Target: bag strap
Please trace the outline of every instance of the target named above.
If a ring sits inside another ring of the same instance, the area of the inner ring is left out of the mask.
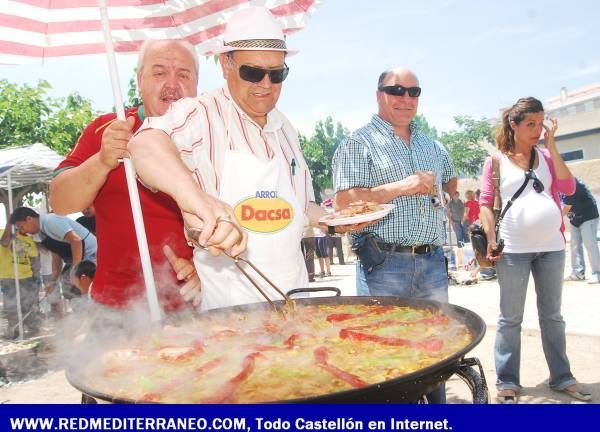
[[[502,203],[500,191],[500,158],[498,154],[494,154],[492,157],[492,175],[494,191],[493,212],[495,221],[498,220],[500,213],[502,209]]]
[[[524,182],[508,201],[505,207],[499,215],[498,219],[496,221],[496,225],[495,227],[497,238],[499,233],[499,226],[501,221],[516,199],[519,197],[526,187],[531,177],[526,173]],[[532,171],[536,152],[534,146],[531,151],[529,162],[529,167],[528,171]]]

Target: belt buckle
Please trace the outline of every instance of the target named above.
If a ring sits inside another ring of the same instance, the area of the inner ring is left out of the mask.
[[[415,245],[411,246],[413,255],[414,254],[429,254],[432,250],[432,249],[431,245],[427,244],[424,245]],[[420,250],[420,252],[417,252],[417,250]]]

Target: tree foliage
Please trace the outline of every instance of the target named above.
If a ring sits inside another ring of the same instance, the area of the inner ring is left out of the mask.
[[[20,86],[5,80],[0,80],[0,148],[31,144],[39,142],[45,144],[60,154],[66,154],[73,146],[86,125],[92,120],[95,114],[90,101],[76,93],[72,93],[64,98],[52,98],[47,93],[53,87],[46,81],[40,80],[36,86],[32,86],[25,84]],[[46,190],[46,185],[37,184],[13,189],[13,207],[17,206],[33,192],[41,192]],[[6,190],[0,190],[0,203],[5,205],[5,211],[8,212],[8,194]],[[32,195],[28,199],[35,199]]]
[[[43,121],[52,111],[48,105],[46,93],[51,87],[49,83],[41,80],[35,88],[25,84],[21,87],[4,80],[0,80],[0,148],[20,144],[29,144],[37,142],[43,142],[44,133],[42,127]]]
[[[493,142],[493,129],[489,122],[484,119],[476,120],[468,116],[455,116],[454,120],[458,127],[458,130],[441,133],[440,140],[447,149],[458,173],[464,175],[471,176],[475,176],[479,175],[484,159],[488,154],[487,150],[483,147],[484,142],[490,144]]]
[[[438,138],[438,133],[435,127],[430,126],[428,122],[424,116],[419,114],[414,117],[413,121],[417,126],[419,131],[425,135],[435,140],[439,139]]]
[[[125,109],[131,108],[142,104],[142,99],[137,86],[137,68],[135,68],[133,72],[133,76],[130,78],[127,93],[127,99],[128,97],[127,103]]]
[[[92,108],[91,101],[83,97],[76,93],[72,93],[65,98],[55,99],[50,103],[52,110],[52,115],[45,120],[43,126],[46,137],[42,142],[50,147],[60,154],[66,154],[73,146],[84,129],[92,120],[95,114]]]
[[[321,193],[326,189],[332,187],[332,170],[331,165],[333,156],[340,143],[349,135],[349,131],[345,128],[339,122],[335,124],[329,115],[324,121],[317,121],[313,135],[309,138],[302,135],[299,136],[301,148],[312,176],[314,189],[317,202],[321,203]]]
[[[76,93],[72,93],[65,98],[52,98],[47,93],[52,87],[47,81],[41,80],[35,87],[25,84],[21,86],[11,83],[6,80],[0,80],[0,148],[22,145],[27,145],[38,142],[45,144],[61,154],[65,154],[75,143],[85,126],[91,121],[95,114],[90,101]]]

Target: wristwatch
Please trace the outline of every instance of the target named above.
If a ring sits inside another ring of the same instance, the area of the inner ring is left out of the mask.
[[[328,234],[330,235],[334,235],[336,234],[335,227],[336,226],[333,226],[329,225],[328,228]]]

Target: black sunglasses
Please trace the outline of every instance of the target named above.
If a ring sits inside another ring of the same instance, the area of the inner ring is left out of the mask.
[[[401,85],[393,85],[389,86],[378,86],[378,90],[390,95],[397,96],[403,96],[407,91],[409,96],[415,98],[420,96],[421,92],[421,88],[416,86],[412,87],[405,87]]]
[[[542,193],[544,190],[544,186],[542,182],[538,179],[533,170],[529,169],[531,170],[526,171],[525,175],[528,180],[531,179],[533,180],[533,189],[538,193]]]
[[[267,73],[272,84],[277,84],[282,83],[288,75],[289,71],[289,67],[284,63],[283,67],[279,69],[264,69],[247,65],[242,65],[240,66],[230,57],[231,62],[237,66],[239,66],[239,76],[245,81],[253,83],[258,83],[262,81]]]

